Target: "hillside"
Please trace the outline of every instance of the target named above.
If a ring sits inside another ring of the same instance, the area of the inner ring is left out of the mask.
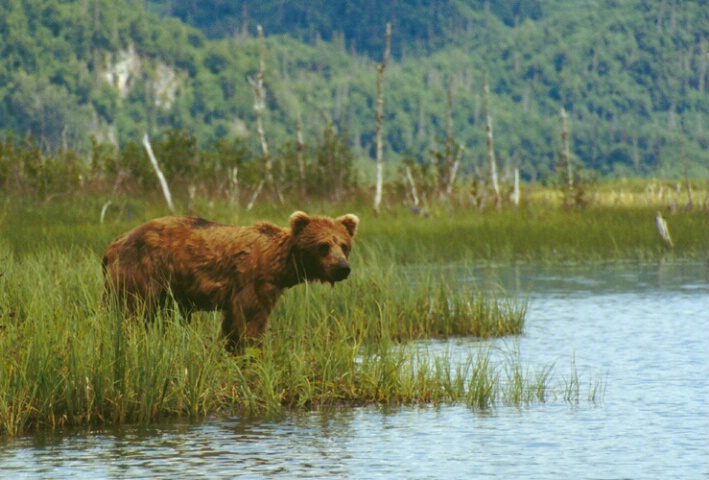
[[[468,36],[474,24],[489,24],[493,17],[511,26],[526,19],[540,19],[543,13],[540,0],[474,0],[463,2],[447,0],[396,2],[381,2],[369,0],[340,1],[314,0],[307,2],[268,0],[256,2],[245,0],[202,0],[180,1],[148,0],[149,9],[163,16],[173,16],[201,30],[210,38],[224,38],[241,34],[259,23],[271,34],[285,34],[310,44],[319,39],[330,42],[335,40],[344,42],[348,50],[376,57],[380,56],[385,37],[384,24],[390,22],[397,34],[392,40],[392,53],[397,57],[407,54],[422,55],[444,46],[458,38]],[[546,3],[554,10],[556,1]]]
[[[709,123],[709,45],[706,1],[657,0],[617,2],[610,0],[529,2],[443,1],[398,3],[384,12],[381,1],[275,2],[156,0],[141,2],[94,0],[9,0],[0,4],[0,130],[35,135],[45,149],[71,148],[88,152],[91,137],[120,144],[149,132],[156,136],[169,129],[187,129],[205,145],[219,138],[239,137],[256,147],[253,91],[249,82],[258,70],[258,42],[254,34],[256,22],[264,25],[267,43],[267,114],[264,120],[269,141],[276,146],[293,141],[299,117],[308,143],[320,137],[328,121],[347,133],[359,157],[373,157],[375,84],[373,62],[382,60],[384,22],[393,22],[393,59],[385,73],[385,134],[387,162],[398,162],[404,152],[420,161],[441,148],[446,132],[447,79],[453,78],[452,124],[455,141],[465,147],[464,170],[485,175],[485,140],[482,86],[488,78],[496,150],[504,169],[519,165],[525,179],[543,179],[550,174],[559,148],[560,108],[567,110],[575,162],[606,176],[706,176]]]

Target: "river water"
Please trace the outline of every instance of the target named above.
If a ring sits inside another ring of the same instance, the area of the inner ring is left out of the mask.
[[[582,395],[577,405],[560,399],[519,408],[499,406],[485,412],[458,405],[390,408],[370,407],[288,414],[275,420],[213,419],[194,424],[173,423],[142,429],[75,431],[28,436],[0,443],[0,478],[295,478],[343,478],[666,479],[709,479],[709,286],[706,263],[669,262],[658,264],[614,263],[586,265],[532,265],[488,267],[461,275],[486,285],[498,285],[529,300],[525,334],[519,338],[492,341],[503,349],[513,349],[530,368],[553,364],[562,376],[575,364]],[[463,339],[427,343],[424,347],[448,355],[476,348],[481,343]],[[603,378],[603,397],[588,402],[583,391],[598,378]]]

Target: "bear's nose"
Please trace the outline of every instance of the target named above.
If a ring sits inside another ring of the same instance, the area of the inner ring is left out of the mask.
[[[347,263],[343,262],[334,266],[332,270],[332,276],[335,281],[339,281],[343,280],[347,278],[351,271],[351,267]]]

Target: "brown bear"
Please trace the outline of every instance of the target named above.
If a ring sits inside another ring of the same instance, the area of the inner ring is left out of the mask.
[[[359,223],[357,215],[349,214],[334,219],[323,216],[311,216],[297,210],[290,217],[289,228],[282,228],[267,222],[258,222],[250,226],[241,227],[216,223],[197,217],[165,217],[150,221],[120,236],[110,244],[102,260],[105,282],[104,302],[115,294],[120,305],[134,315],[142,313],[149,319],[159,307],[163,307],[174,301],[187,319],[193,310],[219,310],[223,312],[222,331],[232,349],[243,339],[257,337],[265,331],[270,314],[284,290],[304,281],[338,282],[346,279],[352,270],[347,260],[351,250],[351,243]]]

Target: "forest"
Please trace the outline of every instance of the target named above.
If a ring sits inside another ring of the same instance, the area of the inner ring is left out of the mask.
[[[352,163],[348,167],[368,171],[375,161],[376,63],[383,61],[385,23],[392,23],[391,59],[384,73],[383,149],[388,175],[400,175],[404,164],[417,165],[424,174],[452,145],[461,152],[461,178],[487,178],[486,102],[494,130],[494,147],[504,179],[516,168],[524,181],[549,181],[560,153],[561,110],[567,111],[571,162],[592,178],[706,178],[709,135],[709,9],[705,0],[551,0],[374,2],[370,0],[297,2],[293,1],[81,0],[8,0],[0,4],[0,135],[4,145],[0,155],[0,186],[8,186],[33,168],[49,170],[44,159],[18,173],[16,153],[25,146],[47,158],[61,158],[59,169],[74,175],[108,150],[115,161],[143,162],[139,142],[145,133],[166,145],[184,138],[191,149],[161,159],[167,171],[201,167],[232,150],[257,160],[260,154],[253,84],[259,70],[259,40],[255,27],[262,24],[265,38],[265,91],[264,130],[274,156],[286,162],[296,151],[298,133],[316,161],[317,152],[339,143],[346,155],[337,161]]]

